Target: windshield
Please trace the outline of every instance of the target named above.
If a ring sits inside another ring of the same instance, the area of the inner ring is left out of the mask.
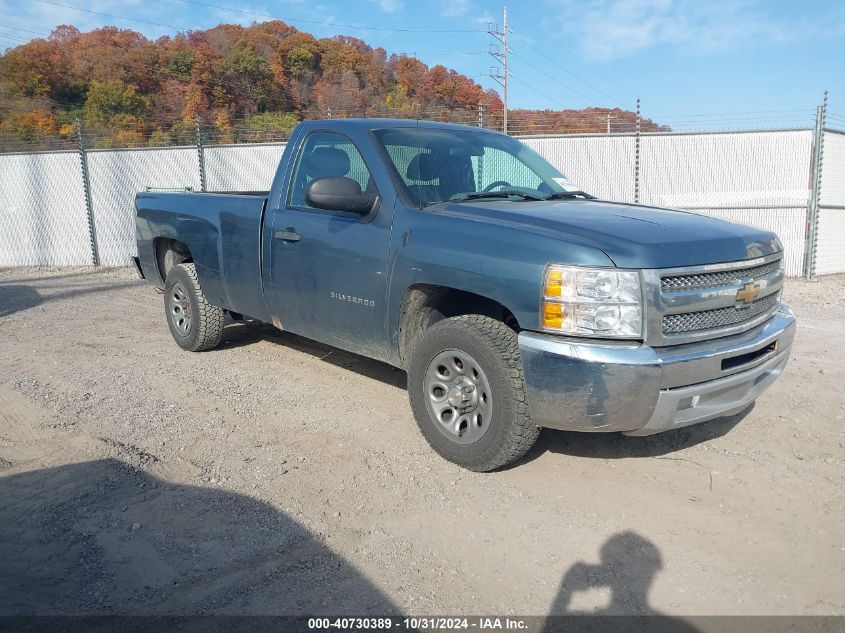
[[[539,199],[551,195],[579,189],[533,150],[513,138],[491,132],[440,128],[391,128],[374,131],[375,136],[386,152],[402,186],[404,195],[414,206],[423,207],[451,200],[484,198],[483,193],[490,193],[492,197],[511,197],[524,200]]]

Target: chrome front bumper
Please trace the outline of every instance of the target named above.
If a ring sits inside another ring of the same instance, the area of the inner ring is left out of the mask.
[[[629,435],[647,435],[737,413],[743,410],[777,379],[787,362],[795,332],[795,316],[782,304],[773,317],[766,322],[742,334],[689,344],[658,348],[639,344],[589,341],[529,332],[519,333],[519,346],[524,372],[528,403],[532,418],[538,426],[566,430],[596,432],[623,432]]]

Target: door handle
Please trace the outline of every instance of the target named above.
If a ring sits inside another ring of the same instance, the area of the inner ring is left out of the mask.
[[[275,239],[277,239],[288,242],[296,242],[301,240],[301,235],[296,232],[292,227],[288,227],[286,230],[280,231],[276,231],[274,235]]]

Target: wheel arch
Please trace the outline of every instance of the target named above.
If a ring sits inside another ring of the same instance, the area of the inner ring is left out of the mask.
[[[162,288],[166,280],[167,274],[173,266],[183,263],[190,263],[195,261],[188,245],[181,241],[165,237],[156,237],[153,241],[153,245],[157,272],[161,280]]]
[[[416,283],[407,288],[401,301],[397,339],[399,356],[403,367],[407,365],[408,358],[419,335],[429,327],[441,320],[452,317],[470,314],[478,314],[492,318],[505,324],[516,332],[520,332],[520,325],[513,311],[499,301],[483,295],[458,288],[443,285],[427,283]]]

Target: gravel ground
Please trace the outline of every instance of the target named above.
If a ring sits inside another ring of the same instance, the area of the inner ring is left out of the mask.
[[[196,355],[180,351],[169,336],[160,296],[126,270],[50,269],[0,269],[0,610],[0,614],[51,613],[267,614],[272,613],[544,614],[552,612],[703,614],[845,614],[845,530],[843,526],[845,385],[845,276],[832,276],[815,282],[789,281],[785,294],[801,319],[793,356],[784,376],[753,408],[737,416],[649,438],[543,432],[537,446],[518,466],[493,474],[472,474],[437,458],[419,435],[409,410],[402,371],[259,325],[230,324],[221,349]]]

